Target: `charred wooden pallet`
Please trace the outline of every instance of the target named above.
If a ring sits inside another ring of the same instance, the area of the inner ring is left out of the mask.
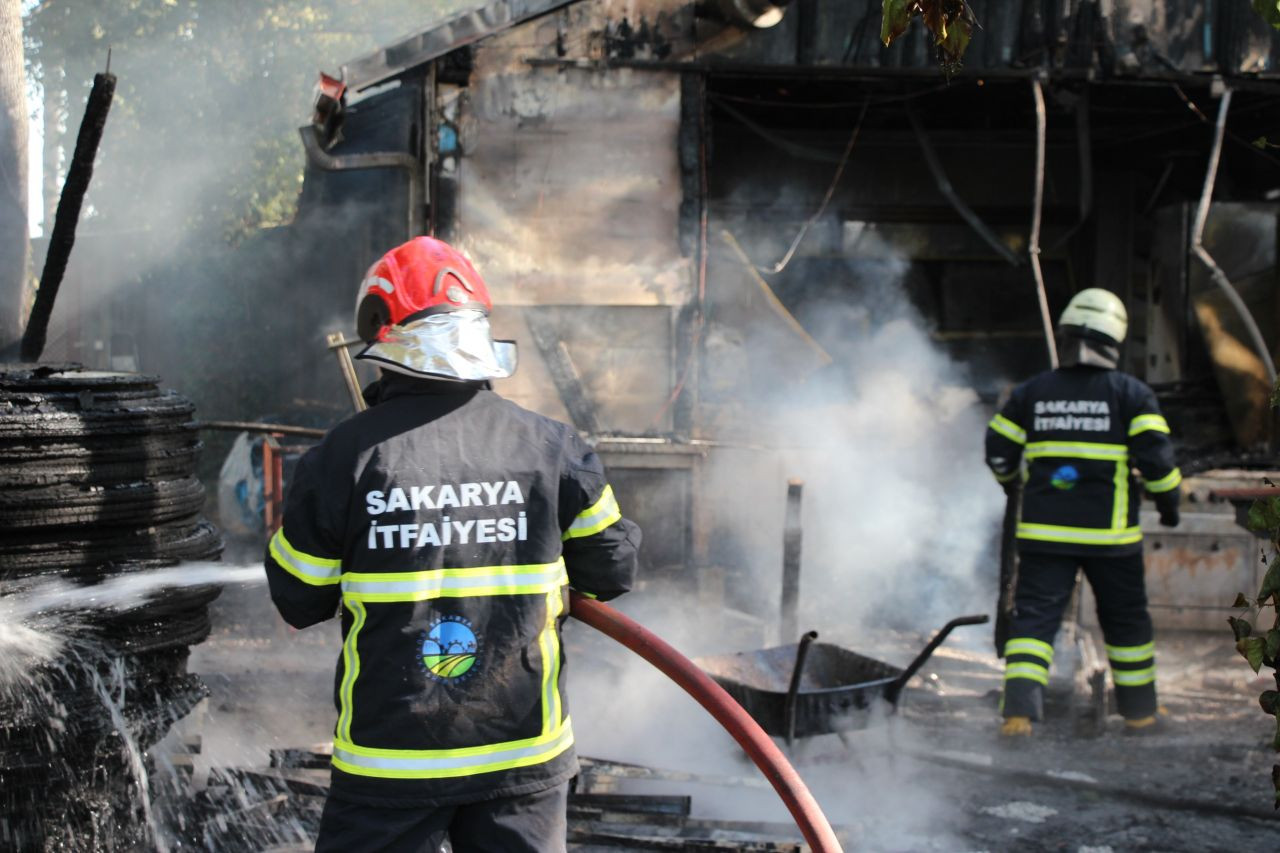
[[[759,821],[717,820],[692,816],[693,797],[686,794],[651,794],[617,790],[620,784],[648,780],[759,788],[763,783],[757,779],[703,775],[583,757],[581,773],[570,792],[568,808],[568,848],[581,853],[624,850],[753,851],[777,853],[806,850],[794,825]],[[275,851],[306,849],[313,842],[329,784],[329,752],[319,749],[272,749],[269,768],[215,768],[199,797],[193,825],[204,848],[233,852],[269,849]]]

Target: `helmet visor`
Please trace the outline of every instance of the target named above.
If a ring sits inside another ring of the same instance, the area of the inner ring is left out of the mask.
[[[488,319],[480,310],[461,310],[427,316],[403,325],[389,326],[379,338],[359,353],[356,358],[376,362],[385,369],[409,375],[473,381],[507,378],[515,372],[517,361],[516,344],[510,341],[494,341]]]

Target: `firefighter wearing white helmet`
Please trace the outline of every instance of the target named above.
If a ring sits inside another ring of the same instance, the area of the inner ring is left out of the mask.
[[[1123,301],[1106,290],[1091,287],[1073,296],[1059,321],[1060,368],[1041,373],[1017,386],[988,426],[985,439],[986,463],[1013,500],[1021,493],[1021,510],[1016,532],[1019,569],[1007,639],[1001,651],[1006,660],[1001,734],[1028,735],[1043,713],[1043,696],[1054,654],[1053,642],[1078,571],[1082,569],[1094,592],[1115,686],[1116,707],[1125,719],[1125,733],[1146,734],[1163,723],[1156,695],[1153,632],[1146,601],[1138,510],[1144,492],[1156,502],[1162,526],[1177,526],[1181,475],[1175,461],[1169,426],[1149,386],[1116,369],[1128,326]]]

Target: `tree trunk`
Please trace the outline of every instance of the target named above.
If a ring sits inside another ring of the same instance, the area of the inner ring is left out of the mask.
[[[41,83],[43,91],[43,177],[42,198],[43,202],[42,231],[45,236],[51,234],[60,193],[63,167],[62,148],[66,110],[65,73],[61,66],[49,66],[41,60]]]
[[[0,354],[20,338],[28,277],[29,250],[27,210],[27,147],[28,119],[25,92],[26,82],[22,37],[21,0],[0,0]]]

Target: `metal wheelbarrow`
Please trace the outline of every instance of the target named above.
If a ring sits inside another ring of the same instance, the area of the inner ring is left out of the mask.
[[[798,737],[837,733],[859,727],[866,718],[855,712],[868,710],[874,698],[883,698],[896,708],[902,689],[955,627],[989,622],[988,614],[957,617],[946,624],[904,670],[832,644],[816,642],[817,631],[805,633],[799,643],[734,654],[698,658],[695,662],[748,712],[769,735],[784,737],[788,746]]]

